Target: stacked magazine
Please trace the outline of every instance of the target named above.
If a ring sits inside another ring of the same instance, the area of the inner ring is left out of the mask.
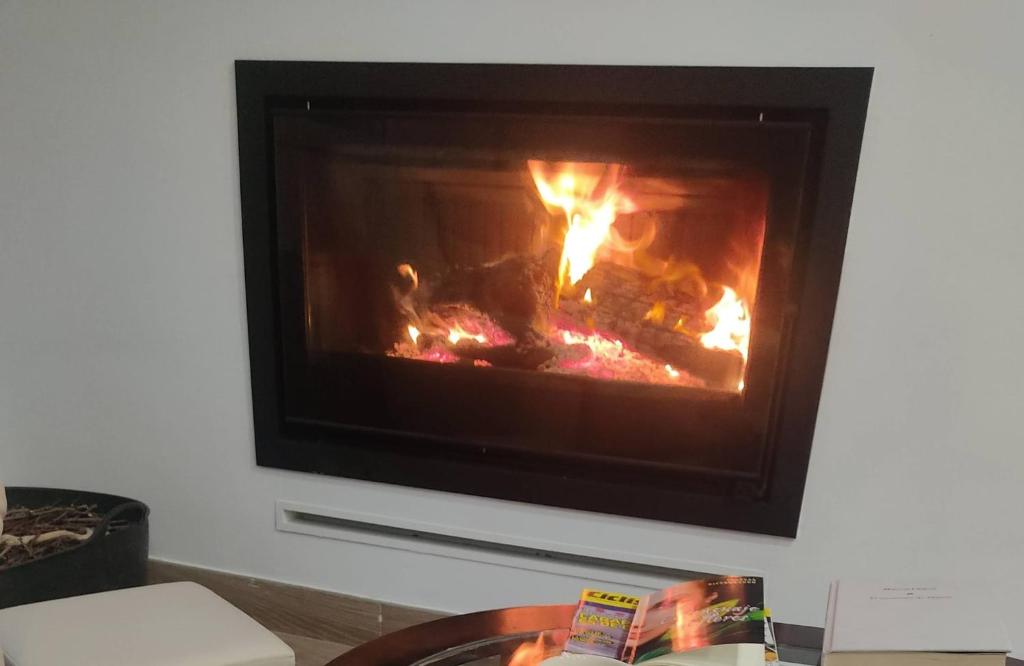
[[[760,666],[779,661],[769,612],[765,607],[762,578],[725,576],[683,582],[642,598],[590,589],[582,593],[563,655],[545,662],[552,665],[623,664],[646,664],[652,666]]]

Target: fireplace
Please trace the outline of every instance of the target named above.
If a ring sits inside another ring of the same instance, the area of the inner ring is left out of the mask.
[[[836,296],[871,75],[867,69],[704,68],[272,62],[241,61],[236,64],[244,248],[257,461],[261,465],[596,511],[782,535],[795,536]]]

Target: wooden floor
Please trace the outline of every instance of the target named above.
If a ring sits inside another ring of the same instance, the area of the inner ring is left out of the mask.
[[[399,606],[319,590],[152,560],[149,567],[149,583],[193,581],[210,589],[275,633],[295,650],[297,666],[322,666],[352,647],[399,629],[442,617],[440,613]]]

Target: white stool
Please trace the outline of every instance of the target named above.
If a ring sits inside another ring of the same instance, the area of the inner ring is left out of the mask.
[[[7,663],[13,666],[295,666],[294,654],[291,648],[254,620],[204,587],[191,582],[177,582],[115,591],[38,603],[0,610],[0,644],[4,647]]]

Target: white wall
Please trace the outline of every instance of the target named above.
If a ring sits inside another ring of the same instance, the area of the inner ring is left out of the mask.
[[[1021,435],[1024,311],[1021,305],[1024,189],[1024,2],[634,2],[610,1],[266,2],[0,2],[0,474],[10,483],[67,485],[136,495],[153,505],[153,555],[400,602],[454,611],[573,598],[578,580],[273,531],[273,501],[281,498],[429,520],[440,515],[467,528],[519,530],[535,536],[596,544],[605,537],[717,569],[741,567],[765,572],[771,603],[782,621],[821,624],[827,580],[837,576],[980,576],[998,582],[1005,609],[1024,596],[1024,440]],[[235,58],[715,65],[874,65],[876,71],[839,304],[799,538],[787,540],[536,507],[255,468],[253,455],[244,310],[232,62]],[[1016,644],[1024,648],[1024,621],[1006,612]]]

